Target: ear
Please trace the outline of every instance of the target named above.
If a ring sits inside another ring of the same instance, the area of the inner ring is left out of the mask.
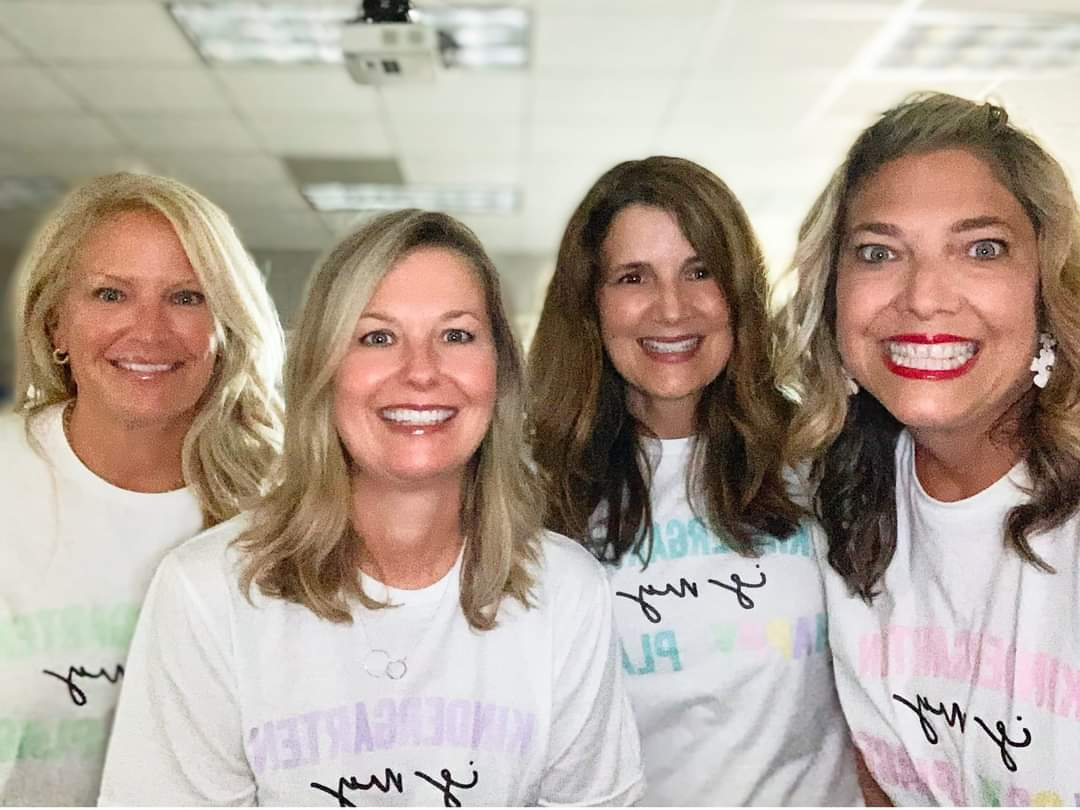
[[[46,319],[45,330],[54,349],[66,353],[70,351],[70,334],[66,325],[67,319],[62,316],[62,305],[57,305],[48,315]]]

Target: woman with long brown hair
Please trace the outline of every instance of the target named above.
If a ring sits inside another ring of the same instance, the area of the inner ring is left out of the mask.
[[[860,134],[803,223],[795,263],[800,285],[785,315],[788,336],[779,359],[782,378],[803,401],[790,443],[791,458],[813,460],[814,506],[828,540],[826,589],[839,693],[857,745],[880,788],[896,804],[1057,805],[1075,802],[1080,745],[1080,217],[1065,172],[1036,140],[1010,122],[1002,106],[927,93],[896,105]]]
[[[788,495],[780,454],[791,407],[776,391],[770,361],[764,260],[744,211],[724,182],[692,162],[668,156],[621,163],[602,176],[582,200],[567,226],[530,354],[529,414],[533,452],[544,489],[547,527],[578,539],[606,565],[615,597],[621,652],[643,744],[648,805],[849,804],[858,800],[851,750],[835,694],[828,649],[820,575],[800,509]]]

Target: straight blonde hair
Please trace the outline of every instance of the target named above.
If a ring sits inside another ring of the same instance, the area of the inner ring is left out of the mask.
[[[265,595],[303,605],[324,620],[347,623],[352,621],[351,602],[372,610],[387,606],[365,594],[357,571],[364,540],[352,528],[350,460],[336,430],[332,417],[333,378],[345,355],[357,321],[384,276],[409,253],[424,247],[440,247],[456,252],[469,262],[483,288],[497,355],[496,402],[492,422],[470,464],[461,511],[461,523],[465,544],[460,586],[460,605],[470,625],[481,631],[495,627],[498,604],[507,595],[528,606],[533,577],[529,567],[539,555],[539,515],[531,477],[524,457],[522,364],[519,348],[504,312],[496,270],[472,231],[446,214],[404,210],[379,216],[345,236],[321,261],[310,283],[286,364],[286,421],[281,483],[255,510],[251,527],[236,540],[243,555],[241,587],[248,594],[253,584]]]
[[[28,418],[47,407],[79,395],[69,366],[54,363],[52,337],[62,300],[70,285],[71,269],[88,234],[106,220],[129,210],[158,213],[170,222],[204,291],[213,318],[217,349],[214,369],[182,448],[183,479],[199,499],[207,528],[235,515],[251,500],[265,493],[281,445],[282,402],[279,390],[285,343],[277,313],[258,268],[244,249],[224,212],[196,191],[170,178],[122,172],[94,178],[67,194],[43,222],[23,256],[15,294],[16,350],[15,410]]]

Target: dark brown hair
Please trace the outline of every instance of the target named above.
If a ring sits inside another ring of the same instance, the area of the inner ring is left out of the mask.
[[[649,205],[671,213],[706,268],[715,275],[730,309],[734,346],[726,368],[705,389],[697,406],[695,444],[687,495],[713,531],[738,553],[753,554],[758,536],[789,537],[797,527],[800,510],[787,495],[780,459],[790,405],[777,393],[770,364],[766,274],[763,257],[747,217],[733,193],[719,178],[693,162],[677,158],[657,156],[618,164],[597,181],[574,212],[566,228],[529,357],[528,419],[532,447],[545,497],[545,524],[586,544],[602,560],[615,561],[631,551],[647,563],[653,547],[647,475],[650,470],[639,437],[649,431],[628,412],[624,382],[605,351],[600,332],[596,292],[602,268],[602,243],[615,216],[628,205]],[[590,533],[590,519],[600,503],[623,504],[623,509],[609,508],[605,535],[595,540]]]

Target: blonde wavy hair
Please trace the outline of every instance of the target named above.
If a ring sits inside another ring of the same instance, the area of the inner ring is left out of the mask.
[[[23,256],[15,292],[16,354],[15,411],[29,417],[49,406],[78,396],[78,391],[69,366],[53,363],[52,333],[56,326],[59,307],[69,287],[72,266],[87,235],[102,222],[126,211],[150,211],[164,216],[171,224],[204,291],[213,317],[217,351],[214,369],[182,448],[183,477],[201,504],[207,528],[237,514],[248,501],[264,493],[281,446],[282,402],[279,390],[285,343],[277,314],[260,273],[220,209],[196,191],[172,179],[149,175],[117,173],[94,178],[67,194],[43,222]]]
[[[281,482],[254,512],[251,527],[236,540],[243,554],[241,588],[249,594],[253,584],[265,595],[303,605],[323,619],[345,623],[352,622],[351,603],[356,601],[369,610],[387,606],[365,594],[357,572],[363,541],[352,527],[350,459],[335,428],[332,409],[334,376],[345,355],[357,321],[384,276],[408,254],[422,247],[451,249],[468,261],[482,285],[497,354],[496,402],[492,421],[470,464],[460,515],[464,544],[459,603],[471,626],[481,631],[494,627],[500,599],[509,595],[528,607],[533,578],[528,566],[538,559],[540,521],[531,475],[525,460],[523,432],[523,376],[520,351],[503,309],[497,272],[473,232],[446,214],[404,210],[378,216],[347,235],[321,261],[310,283],[286,364],[285,387],[287,407]]]
[[[1059,526],[1080,508],[1080,217],[1076,201],[1062,167],[1033,137],[1012,125],[1003,107],[939,93],[917,93],[888,111],[860,135],[802,223],[791,273],[797,275],[798,290],[781,314],[783,339],[775,360],[780,383],[801,401],[785,453],[792,464],[811,459],[816,492],[815,508],[830,538],[829,562],[845,577],[851,590],[870,600],[895,551],[896,533],[894,444],[902,425],[867,391],[848,398],[835,332],[835,279],[848,205],[862,184],[885,164],[904,156],[954,148],[965,149],[986,162],[997,178],[1019,201],[1032,223],[1038,239],[1040,283],[1038,326],[1057,337],[1056,360],[1048,386],[1027,396],[1018,434],[1009,438],[1021,441],[1033,484],[1030,501],[1013,509],[1006,518],[1005,542],[1031,563],[1046,568],[1028,544],[1032,534]]]

